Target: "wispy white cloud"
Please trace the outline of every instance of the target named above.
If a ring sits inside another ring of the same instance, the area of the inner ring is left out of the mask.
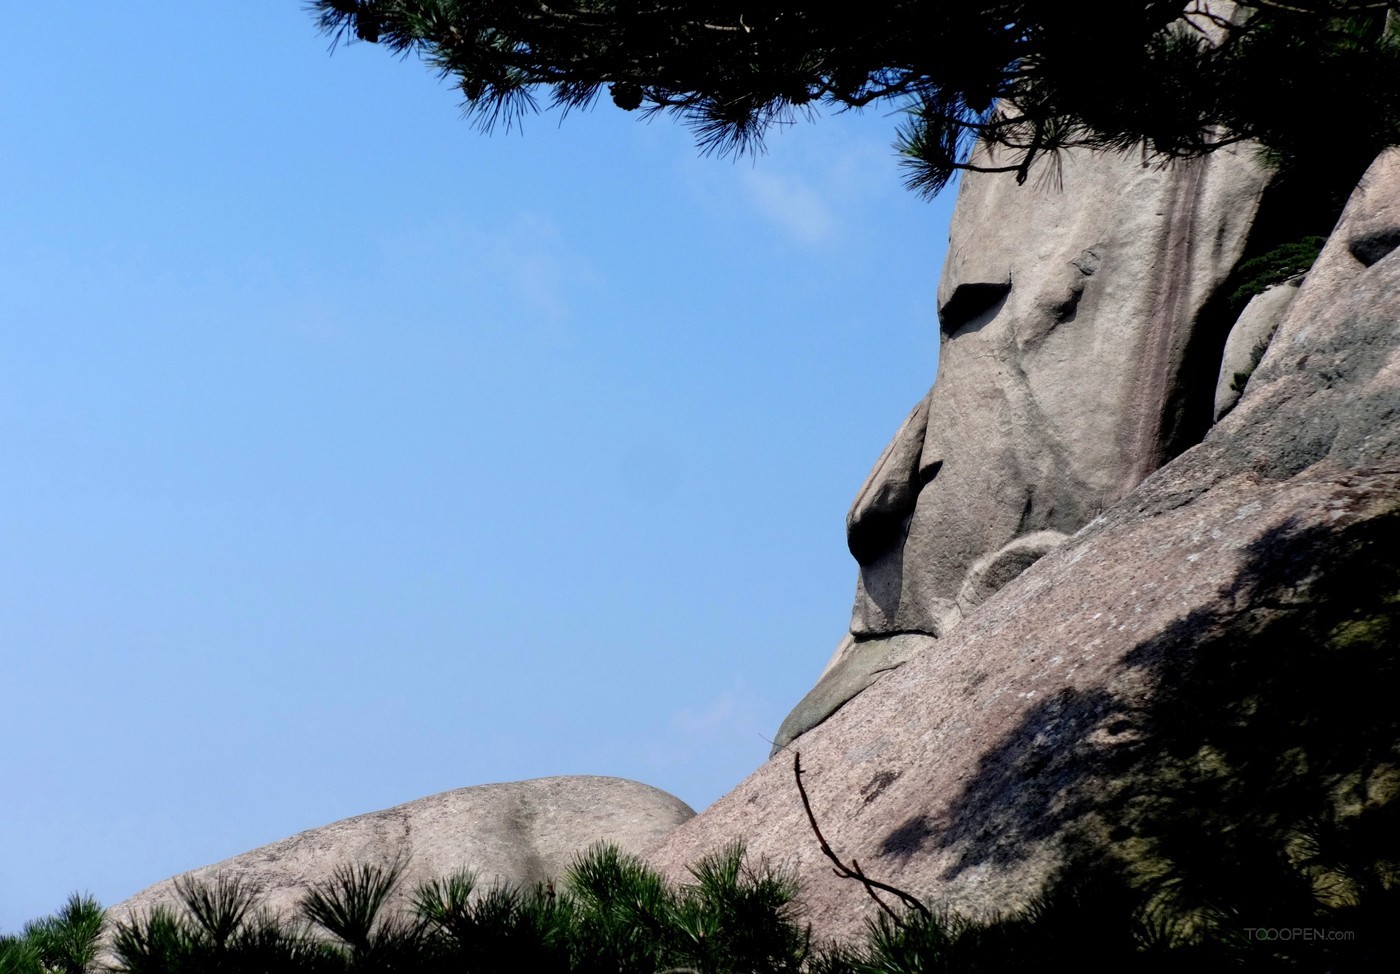
[[[825,195],[801,178],[779,172],[762,169],[753,169],[743,173],[743,184],[750,201],[762,214],[800,242],[806,244],[819,244],[831,239],[835,235],[836,219]]]
[[[557,221],[549,215],[527,210],[495,225],[459,226],[444,224],[417,227],[384,240],[379,274],[399,293],[438,293],[446,281],[455,285],[457,300],[476,307],[495,307],[505,313],[558,322],[572,315],[579,295],[596,287],[602,276],[587,254],[569,240]]]
[[[873,138],[869,124],[854,132],[851,118],[833,118],[772,134],[764,153],[752,160],[739,160],[732,166],[715,165],[713,160],[685,168],[688,183],[701,201],[732,219],[741,211],[746,221],[756,214],[780,235],[801,246],[816,248],[862,234],[881,219],[882,208],[891,196],[902,194],[893,152],[887,139],[892,136],[893,127]]]
[[[571,249],[558,225],[552,220],[540,214],[526,211],[518,214],[513,223],[486,235],[480,244],[486,253],[488,265],[494,267],[511,283],[516,299],[537,311],[554,319],[566,318],[571,313],[571,300],[584,287],[595,284],[600,275],[583,255]]]
[[[744,683],[736,682],[706,701],[682,708],[672,714],[664,731],[649,747],[649,756],[654,766],[662,767],[688,763],[724,752],[750,752],[760,756],[767,753],[762,735],[773,730],[765,726],[767,715],[762,699]]]
[[[684,738],[697,741],[732,734],[737,726],[756,715],[753,697],[742,684],[726,689],[703,706],[685,708],[676,713],[671,720],[671,729]]]

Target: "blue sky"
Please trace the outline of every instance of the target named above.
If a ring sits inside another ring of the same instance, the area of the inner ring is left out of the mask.
[[[837,116],[775,134],[758,161],[700,158],[684,128],[615,111],[526,119],[524,131],[483,136],[462,120],[454,93],[422,66],[358,44],[332,55],[297,2],[16,6],[9,14],[0,77],[0,689],[0,932],[54,909],[75,889],[112,903],[157,880],[320,824],[466,785],[570,772],[642,779],[703,808],[763,761],[775,726],[812,683],[847,625],[856,569],[844,547],[843,516],[863,477],[936,371],[934,293],[953,194],[927,204],[902,189],[883,113]]]

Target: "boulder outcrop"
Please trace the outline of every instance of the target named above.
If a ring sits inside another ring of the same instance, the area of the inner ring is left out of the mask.
[[[404,887],[469,866],[486,882],[531,883],[561,874],[579,850],[607,840],[684,881],[688,866],[734,842],[797,873],[807,916],[819,937],[855,938],[874,908],[860,885],[834,876],[812,832],[793,774],[799,747],[813,810],[838,855],[940,907],[987,915],[1021,906],[1079,862],[1109,863],[1143,885],[1211,888],[1215,912],[1241,909],[1277,875],[1341,902],[1363,888],[1393,885],[1400,852],[1400,494],[1400,148],[1373,164],[1302,285],[1254,306],[1232,330],[1253,364],[1236,403],[1191,446],[1193,410],[1206,430],[1229,321],[1220,328],[1210,370],[1190,377],[1199,332],[1242,253],[1267,179],[1246,154],[1228,152],[1168,174],[1107,157],[1065,159],[1064,189],[967,179],[940,296],[944,339],[939,381],[908,417],[858,496],[847,525],[862,574],[852,626],[817,684],[787,721],[774,758],[700,815],[662,791],[618,778],[568,777],[466,788],[312,830],[188,874],[237,877],[280,912],[344,864],[404,865]],[[174,899],[169,879],[114,907],[117,920]]]
[[[1069,412],[1099,431],[1087,441],[1040,411],[1052,437],[1035,472],[991,437],[964,450],[998,473],[967,490],[1026,489],[1025,510],[1038,511],[1039,478],[1107,492],[1103,513],[1073,507],[1082,528],[1046,516],[1035,528],[1061,527],[1071,536],[798,740],[813,805],[827,839],[847,860],[938,905],[985,913],[1022,905],[1075,854],[1118,863],[1146,880],[1164,876],[1214,868],[1217,888],[1290,864],[1330,897],[1376,882],[1376,862],[1399,861],[1400,691],[1400,368],[1400,149],[1375,162],[1290,305],[1237,404],[1201,441],[1136,485],[1171,425],[1151,422],[1146,406],[1170,401],[1170,384],[1124,361],[1098,374],[1094,349],[1116,337],[1108,331],[1069,338],[1059,382],[1039,386],[1010,359],[1005,372]],[[744,837],[752,854],[789,864],[803,881],[809,918],[824,936],[858,935],[872,907],[860,885],[835,877],[813,838],[794,784],[792,754],[783,752],[666,841],[651,858],[672,873],[725,842]],[[919,626],[941,623],[977,556],[1024,534],[1025,523],[973,512],[981,496],[938,501],[966,521],[941,550],[955,552],[901,585],[886,610],[864,615],[873,634],[923,605]],[[974,332],[1003,327],[1002,352],[1018,350],[1003,267],[975,267],[956,242],[947,280],[976,284],[982,310],[953,314]],[[944,463],[919,495],[908,534],[922,531],[919,507],[948,470],[960,430],[931,399],[921,464]],[[1149,343],[1130,328],[1119,337],[1148,361],[1170,364],[1181,339],[1159,315]],[[1017,435],[1007,392],[983,400],[1003,437]],[[1079,315],[1122,295],[1095,294],[1108,250],[1079,299]],[[1325,840],[1346,865],[1320,872],[1306,858]],[[915,467],[899,445],[886,452],[889,469]],[[1040,229],[1023,226],[1014,245],[1039,248]],[[1071,370],[1111,383],[1114,393],[1077,381]],[[1184,292],[1173,286],[1153,293],[1168,306]],[[906,540],[898,554],[907,573],[916,545]],[[955,337],[941,366],[953,377]],[[1042,306],[1048,289],[1038,287],[1025,305]],[[954,233],[982,232],[964,218]],[[928,545],[945,542],[929,521]]]
[[[937,379],[876,464],[847,516],[848,546],[860,565],[850,635],[877,644],[850,656],[857,671],[847,678],[829,673],[785,721],[774,740],[782,747],[845,703],[835,688],[865,689],[872,666],[883,673],[900,662],[877,648],[896,633],[946,639],[969,612],[1029,564],[1121,498],[1210,424],[1210,403],[1193,401],[1193,344],[1201,340],[1203,314],[1243,255],[1268,177],[1248,147],[1167,168],[1150,168],[1123,156],[1069,152],[1023,185],[996,175],[965,174],[952,223],[949,254],[938,291],[941,344]]]
[[[1301,278],[1270,288],[1251,299],[1232,328],[1227,339],[1216,387],[1214,412],[1215,420],[1219,420],[1237,403],[1245,385],[1257,366],[1283,315],[1296,295]]]
[[[400,891],[409,892],[422,881],[444,877],[465,867],[474,870],[480,883],[527,885],[561,876],[577,854],[597,842],[609,842],[634,855],[646,854],[673,829],[696,814],[684,802],[656,788],[625,779],[591,776],[565,776],[462,788],[316,828],[183,875],[211,880],[220,874],[241,880],[268,907],[287,916],[311,885],[329,880],[337,868],[350,865],[403,866]],[[122,919],[177,900],[174,877],[138,893],[112,908],[112,917]]]

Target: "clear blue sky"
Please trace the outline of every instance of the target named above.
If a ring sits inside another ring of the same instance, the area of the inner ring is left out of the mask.
[[[573,772],[639,778],[703,808],[763,761],[778,721],[810,686],[847,625],[856,569],[844,547],[843,515],[870,466],[936,371],[934,293],[952,195],[927,204],[902,190],[883,113],[831,117],[775,135],[757,162],[699,158],[685,129],[602,107],[588,116],[528,118],[522,132],[483,137],[462,120],[454,93],[422,66],[358,44],[333,55],[294,1],[10,5],[0,64],[0,922],[7,932],[85,889],[110,904],[157,880],[321,824],[465,785]]]

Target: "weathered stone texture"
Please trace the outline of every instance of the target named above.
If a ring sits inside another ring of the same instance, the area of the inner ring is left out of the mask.
[[[847,516],[848,545],[860,566],[850,632],[859,641],[912,633],[944,638],[1000,585],[1131,490],[1175,449],[1185,407],[1181,376],[1200,315],[1242,254],[1267,178],[1248,148],[1165,169],[1146,167],[1126,156],[1066,153],[1058,164],[1043,164],[1024,186],[1005,176],[966,174],[961,184],[939,296],[942,339],[937,380],[876,464]],[[838,707],[841,687],[860,693],[882,669],[867,649],[849,677],[829,673],[785,721],[779,739],[800,734]]]
[[[1271,288],[1253,297],[1243,310],[1228,336],[1217,381],[1214,404],[1214,418],[1218,421],[1238,402],[1244,385],[1262,356],[1256,357],[1257,353],[1266,347],[1283,315],[1296,295],[1299,281],[1292,281]]]
[[[772,753],[776,755],[800,735],[823,721],[881,677],[897,668],[913,657],[933,647],[937,641],[934,637],[915,632],[858,641],[847,637],[839,648],[837,655],[814,687],[781,724],[774,738]]]
[[[1153,774],[1176,756],[1238,740],[1267,752],[1272,736],[1240,737],[1238,720],[1258,721],[1272,706],[1275,735],[1310,732],[1307,761],[1269,753],[1267,783],[1292,761],[1303,775],[1316,768],[1325,801],[1348,770],[1352,743],[1394,725],[1395,666],[1385,659],[1313,656],[1335,643],[1399,626],[1400,474],[1400,249],[1383,247],[1400,226],[1400,149],[1373,166],[1291,306],[1239,404],[1204,438],[1002,589],[958,627],[866,689],[797,741],[823,832],[841,855],[858,859],[867,873],[945,905],[983,913],[1023,904],[1063,860],[1067,836],[1112,836],[1130,810],[1180,799],[1175,779]],[[872,906],[858,885],[834,878],[808,828],[793,780],[791,756],[784,752],[672,836],[652,856],[670,872],[732,838],[745,837],[753,853],[792,865],[805,885],[808,915],[823,934],[857,936]],[[1123,423],[1123,443],[1136,443],[1133,423]]]
[[[1067,153],[1058,168],[1042,167],[1024,187],[1010,179],[969,174],[961,185],[939,297],[942,338],[938,378],[928,396],[924,439],[917,463],[901,437],[891,451],[917,479],[901,491],[887,484],[887,470],[877,468],[883,494],[915,498],[905,533],[876,558],[865,549],[851,630],[858,638],[909,630],[941,635],[971,565],[1023,535],[1047,529],[1070,534],[1135,486],[1164,460],[1178,408],[1180,372],[1199,312],[1228,276],[1242,252],[1266,178],[1246,149],[1161,171],[1121,156]],[[862,528],[859,508],[850,518],[856,533]]]
[[[670,831],[696,814],[684,802],[658,789],[626,779],[589,776],[566,776],[462,788],[316,828],[186,874],[199,880],[222,874],[239,879],[274,910],[288,915],[311,884],[328,880],[339,866],[404,864],[401,890],[408,893],[420,882],[471,867],[481,883],[531,884],[560,876],[579,852],[602,840],[617,844],[623,851],[640,855],[655,847]],[[164,880],[115,906],[111,914],[119,919],[175,900],[174,879]]]

